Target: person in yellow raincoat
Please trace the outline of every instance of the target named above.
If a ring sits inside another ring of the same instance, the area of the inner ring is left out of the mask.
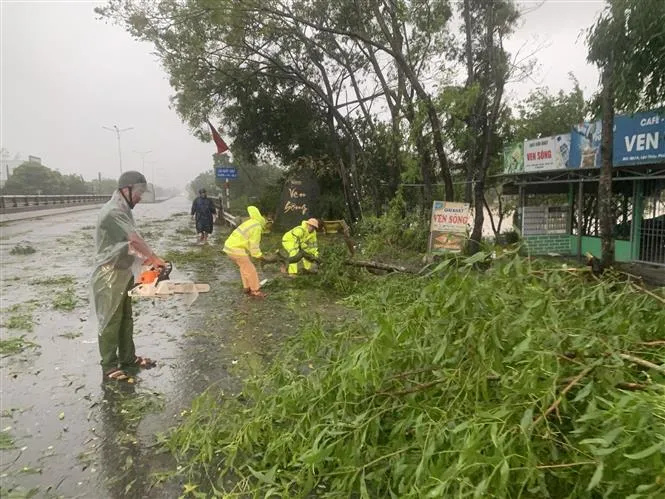
[[[253,297],[262,298],[266,295],[260,291],[260,285],[258,275],[255,267],[250,257],[261,260],[272,261],[275,259],[263,254],[260,247],[262,232],[267,222],[258,209],[254,206],[249,206],[247,210],[250,218],[238,226],[225,241],[223,251],[238,265],[241,277],[244,292]]]
[[[288,254],[290,261],[300,253],[302,256],[303,268],[309,272],[312,268],[312,260],[318,260],[319,255],[317,243],[317,236],[316,232],[319,227],[318,219],[310,218],[284,234],[282,241],[282,245]],[[294,275],[298,273],[298,261],[289,263],[288,268],[288,275]],[[313,257],[308,260],[308,256]]]

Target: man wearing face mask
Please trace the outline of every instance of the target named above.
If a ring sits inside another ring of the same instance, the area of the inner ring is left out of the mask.
[[[147,189],[147,182],[143,174],[136,171],[127,171],[120,176],[117,189],[99,213],[95,235],[95,244],[96,250],[91,283],[91,299],[98,322],[98,341],[104,380],[131,381],[132,370],[154,366],[154,361],[136,355],[133,339],[133,324],[131,299],[126,292],[134,286],[134,277],[139,275],[144,264],[162,268],[166,263],[155,254],[137,231],[132,212],[133,207],[140,202],[143,194]]]
[[[216,209],[212,200],[207,197],[207,191],[202,187],[199,191],[199,197],[194,200],[191,209],[191,215],[195,220],[199,243],[207,243],[208,235],[212,233],[214,220],[216,213]]]

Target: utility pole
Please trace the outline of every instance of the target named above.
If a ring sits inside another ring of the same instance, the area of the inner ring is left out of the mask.
[[[146,161],[146,164],[151,165],[152,165],[152,175],[151,179],[152,181],[153,189],[155,189],[155,165],[158,162],[153,160],[154,161]]]
[[[102,126],[103,129],[113,132],[116,134],[118,146],[119,161],[120,173],[122,174],[123,170],[122,169],[122,158],[121,145],[120,134],[127,131],[133,129],[133,127],[123,128],[125,129],[120,129],[117,125],[113,125],[112,129],[111,127]]]
[[[142,163],[142,172],[145,176],[146,175],[145,166],[145,156],[153,151],[150,150],[146,151],[139,151],[135,150],[134,152],[140,155],[141,155]]]

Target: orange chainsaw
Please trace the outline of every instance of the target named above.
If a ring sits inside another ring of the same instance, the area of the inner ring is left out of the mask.
[[[174,282],[170,280],[170,274],[173,268],[171,262],[166,262],[165,267],[158,267],[152,266],[140,274],[135,287],[128,292],[128,296],[143,297],[162,297],[177,294],[186,294],[191,296],[189,301],[193,302],[200,293],[204,293],[210,291],[210,286],[207,284],[201,284],[190,282]]]
[[[139,277],[137,284],[156,284],[164,280],[168,280],[170,274],[172,270],[172,266],[171,262],[166,262],[166,265],[163,267],[159,267],[151,266],[149,269],[142,272]]]

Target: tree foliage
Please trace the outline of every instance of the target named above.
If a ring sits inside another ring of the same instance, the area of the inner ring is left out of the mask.
[[[248,204],[256,204],[263,213],[271,215],[276,208],[281,194],[280,180],[283,172],[271,165],[263,162],[257,163],[248,162],[237,158],[233,163],[238,169],[238,178],[229,180],[231,211],[245,214],[245,209]],[[205,188],[208,196],[216,198],[224,195],[224,184],[216,180],[213,168],[200,174],[188,184],[187,188],[192,197],[197,196],[199,189]]]
[[[38,163],[30,162],[25,162],[15,168],[3,187],[3,194],[47,194],[51,195],[58,194],[86,194],[91,193],[91,186],[79,175],[71,174],[63,175],[59,172],[51,169]]]
[[[614,96],[614,107],[620,111],[632,112],[665,106],[665,3],[660,0],[607,0],[607,7],[589,32],[587,38],[589,49],[588,60],[603,70],[610,69]]]
[[[510,134],[507,138],[513,141],[521,141],[534,138],[551,136],[569,132],[572,125],[585,121],[586,103],[582,92],[576,79],[571,75],[574,86],[572,90],[567,93],[562,90],[553,95],[545,88],[539,88],[529,94],[525,100],[517,104],[514,109],[516,115],[510,121]]]
[[[601,147],[602,164],[599,185],[599,212],[602,246],[602,258],[605,264],[613,264],[614,257],[613,229],[615,225],[612,200],[612,181],[613,163],[612,156],[614,111],[632,112],[665,106],[665,3],[659,0],[608,0],[608,5],[588,34],[588,60],[596,64],[601,70],[602,89],[596,100],[603,122],[603,131]]]
[[[134,0],[110,0],[106,6],[96,10],[105,18],[120,22],[135,36],[154,44],[174,87],[173,105],[185,121],[205,140],[207,133],[200,128],[206,116],[218,116],[234,139],[232,147],[250,159],[266,157],[288,164],[301,157],[328,157],[334,166],[350,217],[358,219],[361,203],[380,211],[395,193],[410,164],[417,165],[417,180],[424,185],[423,204],[429,208],[435,183],[443,183],[446,199],[456,198],[452,182],[454,170],[449,157],[460,153],[448,139],[446,124],[451,111],[441,107],[437,87],[450,85],[464,60],[465,42],[456,36],[453,21],[457,13],[451,2],[436,0],[337,0],[330,2],[300,0],[295,2],[247,0],[243,2],[198,0],[153,3]],[[470,44],[475,79],[488,97],[495,102],[497,77],[507,72],[507,61],[499,40],[508,35],[518,14],[511,1],[507,0],[488,10],[486,2],[473,0],[468,4],[474,25]],[[486,111],[486,118],[503,111],[478,104],[476,114]],[[488,12],[492,23],[491,36],[487,37]],[[496,152],[493,144],[486,156]]]
[[[13,170],[2,190],[2,194],[13,195],[25,194],[30,195],[40,194],[45,195],[57,195],[112,194],[118,187],[117,179],[104,178],[87,181],[79,174],[63,174],[39,163],[25,162]],[[157,197],[168,197],[176,195],[180,190],[176,189],[166,189],[159,186],[153,186],[156,191]]]

